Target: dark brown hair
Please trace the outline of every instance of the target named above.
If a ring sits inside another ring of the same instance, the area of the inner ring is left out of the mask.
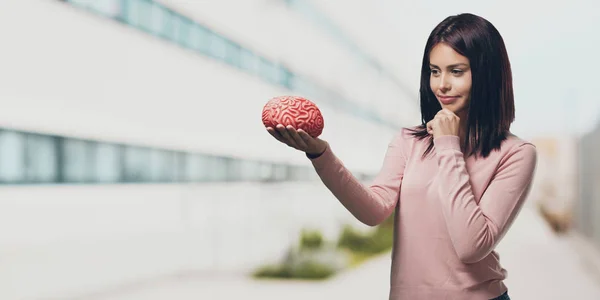
[[[460,54],[468,58],[471,66],[472,86],[470,93],[470,101],[467,114],[467,121],[466,140],[461,142],[469,146],[469,155],[479,154],[486,158],[493,149],[499,149],[502,141],[506,139],[515,116],[514,100],[511,68],[504,42],[499,32],[490,22],[483,18],[472,14],[465,13],[448,17],[435,27],[428,38],[423,55],[420,86],[421,125],[413,129],[409,129],[412,135],[421,140],[429,138],[429,146],[422,156],[424,157],[433,150],[433,136],[428,134],[426,124],[433,119],[441,107],[430,86],[430,66],[429,58],[432,48],[439,43],[444,43]]]

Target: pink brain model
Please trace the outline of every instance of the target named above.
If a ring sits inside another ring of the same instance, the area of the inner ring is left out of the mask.
[[[264,106],[262,114],[262,121],[265,127],[270,127],[274,128],[278,123],[286,126],[290,125],[296,129],[302,129],[314,138],[318,137],[322,132],[324,125],[324,121],[321,113],[317,106],[312,102],[302,97],[296,96],[280,96],[270,99]]]

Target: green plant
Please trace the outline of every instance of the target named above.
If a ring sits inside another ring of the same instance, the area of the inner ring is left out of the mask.
[[[289,264],[273,265],[269,265],[259,269],[252,275],[257,278],[291,278],[313,280],[327,279],[336,272],[329,266],[317,262],[307,261],[294,266]]]
[[[348,225],[344,227],[337,244],[339,248],[347,249],[353,252],[364,254],[377,254],[389,250],[393,244],[393,215],[392,215],[379,225],[371,232],[367,233],[362,233],[357,231]]]
[[[322,247],[323,243],[323,237],[319,230],[309,230],[303,229],[301,233],[300,242],[300,249],[318,249]]]
[[[316,262],[307,261],[298,265],[292,272],[295,278],[308,279],[325,279],[333,275],[335,271],[331,267],[327,265]]]

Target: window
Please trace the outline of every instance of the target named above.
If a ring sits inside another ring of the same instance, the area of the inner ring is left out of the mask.
[[[22,182],[25,178],[25,139],[23,134],[11,131],[0,131],[0,181],[11,183]]]
[[[246,181],[255,181],[259,179],[261,163],[257,161],[245,160],[239,160],[240,163],[238,171],[239,173],[239,180]]]
[[[117,18],[121,13],[121,0],[93,0],[95,1],[87,0],[68,0],[66,1],[73,4],[73,5],[82,7],[90,10],[95,13],[111,18]]]
[[[209,164],[208,166],[209,160],[207,156],[191,153],[186,155],[185,172],[185,178],[189,181],[194,182],[198,182],[205,181],[208,177],[208,170]]]
[[[241,68],[241,58],[240,60],[241,52],[241,48],[238,44],[228,40],[226,42],[227,47],[226,48],[226,54],[225,61],[229,64],[237,68]]]
[[[120,16],[121,12],[121,0],[96,0],[92,1],[87,1],[90,8],[97,13],[106,16],[110,18],[116,18]],[[81,0],[77,2],[82,2]]]
[[[277,84],[279,83],[277,79],[278,74],[277,73],[278,71],[275,65],[270,61],[263,57],[260,57],[260,76],[264,78],[267,81],[271,83]]]
[[[58,180],[57,143],[58,139],[48,136],[29,134],[26,138],[26,149],[25,153],[26,161],[26,172],[27,181],[45,183],[54,182]]]
[[[257,73],[259,60],[257,56],[255,55],[249,50],[243,48],[241,49],[240,50],[240,67],[245,70],[252,74],[253,74]]]
[[[152,150],[151,157],[151,165],[150,169],[151,175],[151,181],[158,182],[170,182],[175,181],[176,176],[177,158],[175,152],[155,149],[156,150]]]
[[[264,162],[261,162],[258,167],[257,174],[257,180],[264,181],[268,181],[272,180],[273,174],[273,164]]]
[[[230,173],[232,168],[229,166],[233,164],[233,158],[224,157],[212,156],[209,161],[209,166],[207,170],[208,174],[207,179],[209,181],[232,181],[232,179],[235,175]]]
[[[62,140],[63,149],[62,149],[63,175],[65,182],[74,183],[78,183],[91,181],[92,177],[92,171],[93,167],[92,163],[93,159],[92,158],[93,154],[90,142],[67,138]]]
[[[300,181],[311,180],[318,177],[311,168],[271,162],[175,151],[164,149],[125,145],[48,135],[21,132],[10,130],[0,130],[0,183],[6,184],[29,183],[93,183],[97,184],[134,182],[141,183],[251,181],[284,181],[295,180]]]
[[[147,0],[137,0],[135,1],[128,1],[124,2],[126,6],[126,13],[124,17],[125,21],[133,26],[144,30],[148,32],[152,32],[152,3]]]
[[[151,177],[151,168],[150,170],[151,162],[151,154],[150,149],[145,148],[141,147],[130,146],[125,148],[125,157],[124,161],[125,171],[124,177],[125,182],[143,182],[150,181]]]
[[[121,179],[121,164],[122,158],[121,154],[122,148],[115,144],[101,143],[97,143],[95,148],[94,163],[94,175],[93,177],[95,182],[106,183],[110,183],[119,182]]]
[[[287,179],[287,170],[286,165],[280,164],[274,164],[273,167],[273,177],[272,177],[274,181],[283,181]]]
[[[205,28],[199,25],[190,25],[190,44],[193,49],[207,55],[209,54],[210,38],[210,32]]]
[[[212,32],[209,38],[210,42],[209,47],[209,55],[220,60],[224,60],[225,59],[226,51],[226,42],[224,38]]]
[[[173,40],[179,44],[185,47],[191,48],[193,47],[192,42],[190,38],[190,30],[192,26],[192,22],[188,19],[183,17],[175,16],[174,15],[173,20],[174,27]]]
[[[144,11],[144,13],[148,14],[150,19],[147,23],[151,26],[147,29],[151,32],[159,36],[167,38],[172,38],[173,33],[172,27],[173,17],[170,12],[170,11],[163,7],[158,5],[152,5],[149,9]]]

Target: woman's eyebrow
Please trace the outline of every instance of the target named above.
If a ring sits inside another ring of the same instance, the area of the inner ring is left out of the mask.
[[[468,64],[464,63],[456,63],[458,64],[453,64],[448,66],[447,68],[454,68],[460,66],[467,66],[468,68]],[[438,66],[430,63],[430,66],[435,68],[439,68]]]

